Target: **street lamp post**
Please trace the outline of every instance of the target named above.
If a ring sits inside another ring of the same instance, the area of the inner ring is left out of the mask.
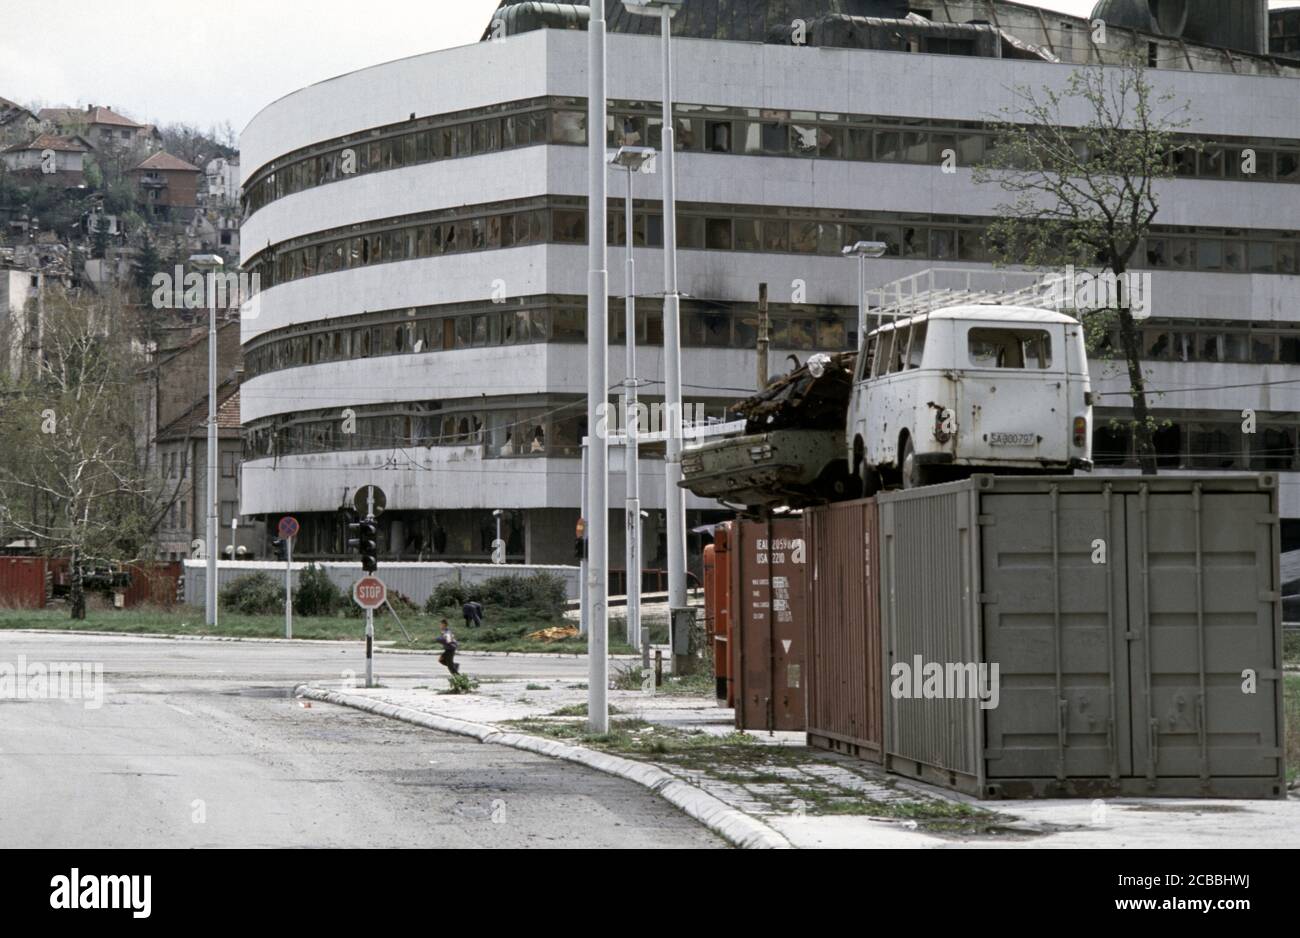
[[[662,133],[663,171],[663,237],[665,280],[664,321],[665,399],[666,427],[665,502],[668,556],[669,610],[686,606],[686,577],[684,492],[678,484],[681,478],[682,422],[682,394],[680,328],[680,298],[678,293],[675,216],[674,128],[672,110],[671,19],[684,6],[684,0],[622,0],[629,13],[659,17],[661,22],[663,69]]]
[[[607,107],[606,86],[606,28],[604,3],[597,1],[590,6],[588,75],[589,81],[588,116],[589,181],[588,196],[589,264],[587,310],[588,370],[587,424],[588,428],[588,581],[588,728],[594,733],[608,733],[608,522],[608,434],[596,432],[608,407],[608,282],[606,237],[607,203],[605,128]]]
[[[858,317],[858,340],[860,348],[865,350],[866,324],[866,300],[865,296],[866,276],[866,261],[870,258],[878,258],[887,254],[888,246],[882,242],[859,241],[842,247],[842,255],[846,257],[856,257],[858,261],[858,280],[857,295]]]
[[[190,257],[190,264],[200,271],[208,273],[209,326],[208,345],[208,415],[206,497],[208,511],[205,544],[206,567],[205,586],[205,622],[209,627],[217,624],[218,529],[219,521],[217,395],[217,372],[218,368],[216,271],[223,266],[223,258],[214,254],[199,254]]]
[[[611,164],[625,169],[627,176],[625,211],[626,258],[625,267],[625,314],[626,350],[624,383],[626,415],[624,425],[625,443],[624,452],[626,483],[625,509],[626,623],[627,643],[635,649],[643,645],[640,610],[641,575],[641,532],[639,470],[638,381],[636,374],[636,340],[634,234],[633,211],[633,179],[635,172],[651,172],[655,153],[653,148],[623,146],[611,157]]]

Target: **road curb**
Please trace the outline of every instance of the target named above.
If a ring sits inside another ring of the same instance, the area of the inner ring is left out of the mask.
[[[0,629],[0,634],[59,635],[118,638],[200,642],[255,643],[289,643],[331,645],[341,645],[348,642],[363,644],[365,639],[291,639],[248,636],[191,635],[178,633],[129,632],[122,631],[19,628],[21,629]]]
[[[258,643],[290,643],[338,646],[347,644],[364,645],[364,639],[292,639],[251,636],[191,635],[180,633],[125,632],[119,631],[24,628],[14,629],[0,629],[0,634],[61,635],[197,642]],[[587,654],[564,652],[518,652],[465,649],[458,652],[461,657],[515,657],[548,660],[585,658]],[[376,643],[373,650],[378,654],[438,656],[442,652],[439,648],[421,649],[395,648]],[[614,661],[640,661],[639,656],[630,654],[609,656]]]
[[[736,847],[748,849],[786,849],[792,847],[788,840],[766,824],[730,806],[707,792],[676,777],[654,765],[527,734],[503,730],[493,725],[434,715],[379,701],[306,685],[297,685],[295,696],[357,709],[435,730],[472,737],[483,743],[492,743],[568,761],[634,782],[652,791]]]

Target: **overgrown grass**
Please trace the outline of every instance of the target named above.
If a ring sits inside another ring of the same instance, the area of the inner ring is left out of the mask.
[[[0,629],[38,629],[54,631],[96,631],[136,634],[215,636],[238,638],[284,638],[283,615],[247,615],[220,609],[217,628],[207,628],[203,608],[180,606],[170,610],[141,608],[129,610],[89,609],[85,620],[71,620],[66,609],[26,610],[0,610]],[[554,624],[534,619],[529,614],[503,610],[492,610],[480,629],[466,629],[462,619],[447,617],[463,651],[508,651],[513,652],[586,653],[585,637],[546,642],[526,638],[527,634]],[[384,608],[375,615],[375,633],[378,640],[395,642],[398,647],[438,652],[442,649],[434,640],[439,631],[438,618],[422,614],[400,616],[414,642],[408,643],[392,615]],[[339,615],[331,617],[293,617],[293,636],[297,639],[334,640],[361,640],[364,636],[363,620]],[[632,650],[623,643],[623,636],[610,627],[610,653],[631,654]]]
[[[549,716],[556,717],[583,717],[587,716],[588,710],[588,705],[584,703],[563,707],[552,712]],[[618,715],[624,713],[618,708],[609,704],[608,711],[611,715]]]
[[[1284,631],[1283,638],[1283,655],[1284,663],[1292,665],[1300,665],[1300,631]]]
[[[762,748],[762,744],[747,734],[734,733],[721,737],[708,735],[699,730],[688,732],[651,723],[641,718],[611,720],[609,733],[593,735],[584,723],[552,718],[529,718],[511,721],[507,724],[524,731],[576,743],[610,752],[627,755],[660,755],[706,749],[714,752],[746,747]],[[586,705],[578,705],[557,711],[557,715],[586,716]]]
[[[515,729],[632,758],[646,759],[685,772],[702,774],[713,780],[746,788],[750,799],[768,805],[774,812],[813,815],[855,815],[916,821],[918,827],[934,833],[976,835],[997,833],[1006,819],[995,812],[963,803],[919,795],[898,798],[890,781],[884,783],[888,797],[876,796],[810,775],[801,776],[791,771],[809,764],[826,761],[826,754],[801,747],[767,746],[750,734],[736,732],[721,736],[652,724],[640,718],[611,720],[608,733],[593,734],[581,720],[557,718],[586,715],[585,705],[560,709],[547,718],[528,718],[508,722]]]

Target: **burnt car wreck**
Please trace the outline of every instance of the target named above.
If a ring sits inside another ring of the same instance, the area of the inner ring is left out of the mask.
[[[746,420],[743,434],[686,447],[682,454],[683,480],[680,485],[698,496],[717,500],[747,515],[764,516],[779,508],[799,508],[857,497],[856,485],[846,462],[844,442],[845,415],[852,386],[856,352],[818,353],[753,396],[736,404],[731,410]]]

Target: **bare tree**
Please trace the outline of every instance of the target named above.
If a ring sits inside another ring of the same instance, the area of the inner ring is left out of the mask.
[[[121,303],[112,295],[71,298],[54,292],[47,299],[39,343],[21,377],[5,388],[0,430],[5,445],[0,451],[0,527],[34,541],[40,554],[72,558],[72,618],[84,618],[83,568],[136,560],[148,555],[155,532],[179,492],[179,485],[169,489],[149,462],[150,440],[138,430],[146,416],[140,409],[138,374],[147,361]]]
[[[997,121],[998,138],[985,163],[975,169],[976,182],[998,184],[1010,200],[999,206],[988,236],[988,247],[1000,262],[1043,267],[1094,266],[1113,274],[1117,289],[1107,310],[1082,316],[1092,352],[1096,352],[1115,321],[1119,325],[1120,350],[1128,375],[1133,414],[1130,424],[1142,473],[1156,475],[1155,424],[1148,406],[1146,377],[1141,366],[1141,338],[1125,289],[1126,278],[1160,208],[1155,183],[1175,176],[1175,161],[1200,146],[1177,136],[1189,124],[1187,103],[1176,104],[1172,93],[1157,94],[1148,81],[1143,63],[1129,58],[1123,64],[1074,70],[1063,90],[1014,87],[1015,102]],[[1070,123],[1065,114],[1087,113],[1084,124]]]

